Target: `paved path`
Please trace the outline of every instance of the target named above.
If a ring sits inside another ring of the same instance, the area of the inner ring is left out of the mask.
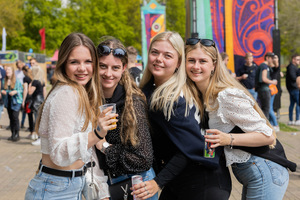
[[[6,130],[0,130],[0,200],[19,200],[24,199],[24,195],[29,181],[34,175],[41,157],[40,151],[40,147],[32,146],[30,140],[24,138],[29,134],[23,130],[20,132],[21,140],[14,143],[7,140],[10,135],[10,132]],[[296,136],[288,132],[279,132],[278,137],[285,149],[288,158],[297,163],[300,167],[300,131],[298,131]],[[290,179],[288,188],[284,198],[284,200],[295,200],[300,199],[300,168],[296,173],[290,173]],[[287,123],[288,119],[287,114],[288,109],[289,97],[285,90],[282,97],[282,105],[280,122]],[[241,186],[232,175],[233,184],[233,188],[230,200],[240,200]],[[2,116],[0,123],[2,125],[8,125],[8,119],[6,111]],[[28,125],[27,120],[24,124]]]

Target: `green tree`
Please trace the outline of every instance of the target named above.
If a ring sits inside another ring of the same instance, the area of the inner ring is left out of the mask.
[[[281,52],[284,56],[288,56],[289,59],[291,55],[291,54],[298,53],[300,53],[300,23],[299,25],[300,17],[300,1],[298,0],[286,0],[282,1],[278,1],[279,15],[279,27],[281,35],[280,40],[281,38]]]

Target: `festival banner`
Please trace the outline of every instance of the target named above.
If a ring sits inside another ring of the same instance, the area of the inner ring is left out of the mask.
[[[45,35],[45,28],[43,28],[39,30],[39,33],[41,37],[41,50],[44,50],[46,47],[46,43],[45,38],[46,40]]]
[[[165,19],[165,6],[163,6],[156,2],[156,0],[151,0],[146,6],[142,6],[141,9],[142,29],[142,55],[144,66],[146,66],[147,62],[147,55],[149,46],[151,41],[153,37],[159,33],[163,32],[166,30]]]

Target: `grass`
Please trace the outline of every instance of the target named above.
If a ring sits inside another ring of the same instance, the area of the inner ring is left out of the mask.
[[[280,131],[287,132],[296,132],[300,130],[296,128],[294,128],[289,126],[284,123],[279,122]]]

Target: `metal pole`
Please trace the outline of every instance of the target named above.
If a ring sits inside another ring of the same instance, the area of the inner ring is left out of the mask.
[[[198,38],[197,25],[197,11],[196,0],[192,0],[193,11],[193,15],[192,24],[193,29],[191,37],[194,38]]]
[[[278,0],[274,0],[274,5],[275,9],[274,7],[275,12],[274,21],[275,25],[275,29],[278,30]]]

